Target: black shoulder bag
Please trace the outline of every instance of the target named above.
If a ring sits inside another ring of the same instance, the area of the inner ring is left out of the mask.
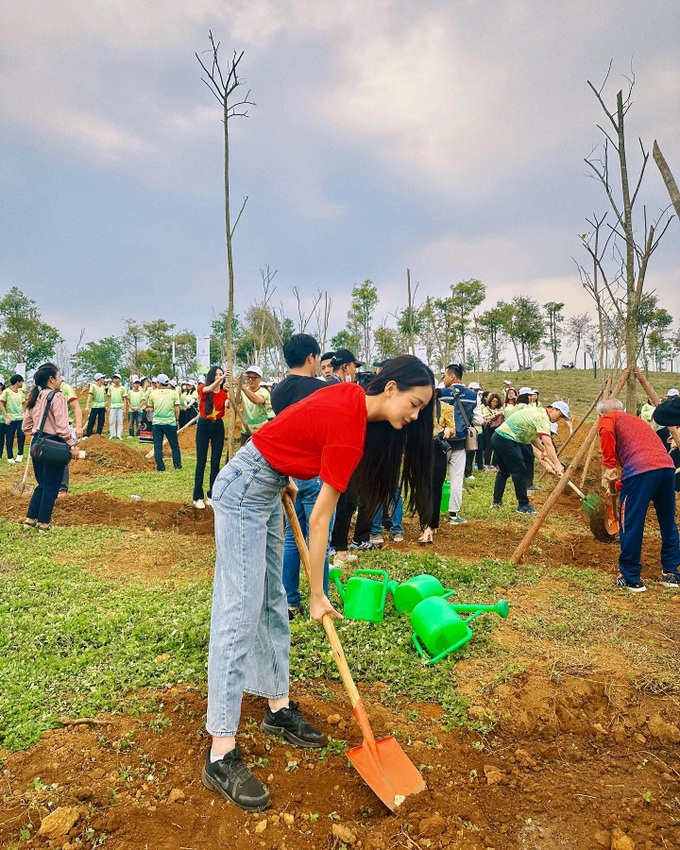
[[[71,448],[60,438],[54,439],[44,434],[43,430],[49,411],[51,402],[54,397],[56,391],[53,390],[48,394],[44,412],[39,429],[33,436],[30,447],[30,454],[34,462],[38,461],[53,466],[65,466],[71,461]]]

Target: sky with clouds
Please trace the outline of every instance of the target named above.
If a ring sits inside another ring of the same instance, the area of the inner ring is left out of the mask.
[[[518,294],[565,302],[567,315],[592,308],[578,278],[574,258],[586,260],[577,235],[586,231],[585,217],[606,210],[604,192],[588,174],[584,159],[602,139],[596,125],[605,119],[586,81],[600,85],[613,62],[604,97],[611,103],[633,69],[637,80],[627,120],[631,168],[640,166],[639,135],[648,149],[656,138],[676,176],[680,178],[680,6],[676,0],[602,0],[598,3],[492,0],[334,0],[57,0],[2,0],[0,7],[0,294],[15,285],[32,298],[73,347],[81,327],[87,340],[122,332],[122,318],[163,318],[201,334],[208,331],[212,311],[226,307],[227,279],[224,243],[222,129],[219,107],[203,83],[195,52],[207,50],[209,28],[221,43],[224,57],[244,50],[241,73],[254,103],[247,118],[231,120],[232,195],[236,210],[246,194],[249,199],[235,235],[236,308],[241,314],[261,296],[261,268],[276,269],[274,301],[295,317],[294,286],[308,308],[315,290],[327,290],[333,300],[331,332],[344,326],[353,284],[370,277],[379,288],[378,321],[406,305],[406,267],[419,285],[417,299],[446,293],[450,284],[475,276],[487,284],[487,306]],[[648,283],[671,314],[679,315],[680,224],[674,220],[650,264]],[[666,191],[651,158],[640,198],[652,218],[669,204]]]

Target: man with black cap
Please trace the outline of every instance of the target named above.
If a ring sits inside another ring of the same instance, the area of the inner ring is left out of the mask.
[[[336,350],[331,362],[333,370],[332,375],[326,379],[330,383],[354,382],[356,379],[357,368],[365,364],[358,360],[351,350],[344,348]]]

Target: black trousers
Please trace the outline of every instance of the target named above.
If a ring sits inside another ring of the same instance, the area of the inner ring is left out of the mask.
[[[31,497],[26,514],[27,518],[36,520],[42,524],[48,524],[51,519],[52,513],[64,472],[64,467],[60,465],[52,465],[33,458],[33,466],[37,485]]]
[[[25,442],[25,435],[21,428],[22,424],[22,420],[12,420],[10,423],[5,425],[6,447],[7,458],[9,459],[13,457],[13,449],[14,435],[17,434],[17,455],[23,455],[23,451]]]
[[[447,458],[447,452],[442,451],[435,442],[433,460],[432,504],[432,514],[429,520],[419,514],[419,519],[421,527],[427,525],[433,529],[439,528],[441,504],[443,485],[446,479],[448,465]]]
[[[86,436],[91,436],[96,422],[97,424],[97,434],[101,436],[104,426],[106,408],[91,408],[86,427]]]
[[[196,439],[196,465],[194,481],[193,500],[203,499],[204,495],[203,484],[208,451],[210,446],[211,454],[208,497],[212,497],[212,487],[219,471],[225,440],[225,431],[223,419],[212,420],[201,417],[197,422]]]
[[[494,433],[492,444],[499,469],[497,473],[494,485],[493,502],[499,505],[502,501],[507,481],[511,476],[519,506],[528,505],[529,501],[527,493],[527,472],[522,445],[513,440],[502,437],[498,433]]]
[[[337,551],[346,551],[348,547],[348,543],[349,531],[353,514],[358,504],[358,495],[353,477],[351,478],[346,491],[340,495],[336,509],[335,521],[331,537],[330,546]]]

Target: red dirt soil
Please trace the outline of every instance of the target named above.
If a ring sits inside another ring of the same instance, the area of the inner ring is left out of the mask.
[[[627,693],[613,703],[603,682],[574,677],[551,683],[542,671],[533,671],[505,686],[505,702],[510,714],[491,741],[472,734],[447,733],[438,721],[439,707],[405,702],[391,711],[381,705],[381,683],[362,687],[372,726],[378,736],[397,733],[403,748],[426,778],[427,790],[407,800],[395,815],[388,812],[341,754],[322,756],[267,737],[257,727],[263,712],[263,700],[245,698],[240,745],[248,762],[273,791],[273,807],[258,815],[247,814],[201,786],[200,771],[207,744],[202,727],[206,700],[195,690],[177,686],[156,694],[160,710],[141,716],[101,716],[107,725],[79,725],[51,730],[33,749],[5,757],[0,845],[6,848],[29,822],[34,837],[44,816],[57,807],[72,808],[78,819],[66,834],[50,841],[35,836],[25,847],[87,848],[105,837],[106,848],[182,850],[220,845],[232,849],[306,850],[310,848],[455,848],[459,850],[528,850],[532,848],[632,848],[643,849],[680,847],[680,731],[663,717],[666,701],[650,698],[626,705]],[[325,683],[326,703],[305,692],[294,694],[311,720],[353,746],[361,741],[338,683]]]

